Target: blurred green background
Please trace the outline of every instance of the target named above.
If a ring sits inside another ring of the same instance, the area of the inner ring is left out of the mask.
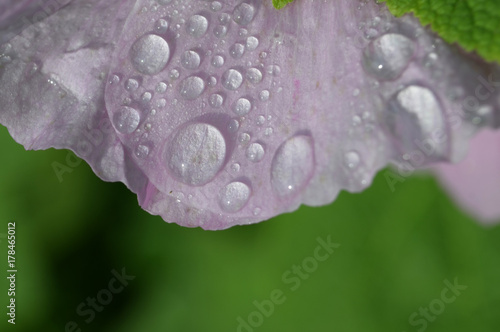
[[[342,193],[333,204],[319,208],[301,207],[298,211],[258,224],[215,232],[184,228],[164,222],[140,209],[136,197],[121,184],[102,182],[84,162],[65,176],[60,184],[50,164],[55,161],[64,163],[68,151],[26,151],[12,140],[5,129],[0,126],[0,150],[4,156],[0,165],[0,233],[7,234],[7,222],[16,221],[16,250],[17,267],[16,326],[7,324],[7,242],[0,234],[0,288],[1,314],[0,331],[64,331],[67,323],[73,320],[82,331],[347,331],[500,331],[500,227],[483,227],[462,212],[430,176],[413,177],[398,185],[395,193],[391,193],[384,177],[379,175],[369,189],[360,194]],[[108,287],[114,270],[121,272],[136,277],[101,310],[90,323],[84,322],[90,315],[80,315],[75,311],[79,305]],[[292,276],[294,265],[310,264],[320,237],[325,239],[341,244],[325,261],[318,262],[295,289],[282,276]],[[446,280],[453,282],[468,286],[448,304],[440,301]],[[266,307],[275,289],[282,291],[281,304],[276,304],[272,314],[259,314],[254,300]],[[430,306],[429,319],[418,312]],[[249,325],[239,327],[238,316]]]

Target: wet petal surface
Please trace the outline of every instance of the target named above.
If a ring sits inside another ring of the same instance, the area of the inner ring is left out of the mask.
[[[8,127],[13,137],[29,149],[70,148],[87,161],[102,179],[125,182],[136,193],[143,209],[184,226],[221,229],[240,224],[255,223],[295,209],[301,204],[320,205],[332,202],[341,190],[360,191],[367,187],[376,172],[390,162],[399,167],[422,167],[437,161],[458,161],[465,155],[467,142],[481,126],[499,126],[500,78],[498,67],[481,62],[444,43],[411,17],[393,18],[383,6],[368,2],[339,1],[334,3],[301,0],[278,12],[269,3],[256,0],[220,1],[215,5],[209,1],[74,1],[47,19],[28,28],[0,48],[0,83],[5,88],[0,93],[0,100],[10,108],[0,113],[0,122]]]

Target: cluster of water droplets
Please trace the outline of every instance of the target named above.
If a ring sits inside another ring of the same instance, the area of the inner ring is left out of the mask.
[[[269,152],[266,140],[274,134],[275,119],[267,111],[266,104],[283,89],[279,85],[281,68],[268,57],[269,50],[264,49],[259,35],[250,33],[252,23],[259,14],[260,2],[250,0],[231,5],[217,1],[201,1],[197,9],[181,5],[175,0],[158,0],[152,7],[145,6],[139,13],[154,17],[149,31],[130,43],[126,59],[133,69],[129,75],[114,71],[110,76],[108,84],[122,95],[121,103],[111,110],[112,122],[117,132],[133,143],[134,156],[141,160],[147,161],[152,155],[161,158],[166,172],[179,183],[181,188],[205,186],[215,180],[224,169],[234,176],[219,191],[217,196],[219,208],[227,213],[235,213],[247,207],[252,215],[259,215],[262,208],[249,203],[254,193],[252,179],[241,180],[242,174],[259,166],[266,157],[273,166],[268,170],[274,192],[280,197],[290,197],[305,185],[310,178],[314,165],[312,136],[293,136],[273,153]],[[211,114],[226,114],[215,121],[207,121]],[[287,164],[293,159],[293,165]],[[181,124],[179,118],[185,119]]]

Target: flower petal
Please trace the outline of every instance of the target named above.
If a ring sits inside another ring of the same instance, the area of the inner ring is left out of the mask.
[[[138,194],[141,206],[169,222],[212,229],[221,229],[240,224],[255,223],[295,209],[301,204],[320,205],[333,201],[340,190],[359,191],[367,187],[376,172],[390,162],[421,167],[437,161],[460,159],[465,152],[466,143],[479,127],[499,125],[499,69],[463,54],[456,47],[447,45],[411,17],[393,18],[383,6],[369,2],[337,1],[328,3],[309,0],[295,2],[278,12],[269,3],[255,0],[217,2],[195,1],[190,5],[167,1],[74,1],[55,14],[25,30],[0,50],[8,60],[0,70],[0,102],[10,107],[0,114],[0,122],[8,127],[13,137],[28,148],[69,148],[85,159],[100,177],[109,181],[122,181]]]
[[[469,211],[481,221],[485,223],[500,223],[500,131],[484,130],[471,140],[468,155],[459,163],[454,165],[450,164],[440,164],[434,167],[444,185],[456,199],[459,204]]]

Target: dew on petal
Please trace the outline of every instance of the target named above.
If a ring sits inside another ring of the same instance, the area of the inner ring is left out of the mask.
[[[387,110],[388,114],[387,122],[392,134],[396,139],[398,144],[405,153],[425,145],[427,150],[429,150],[429,158],[433,154],[438,156],[444,153],[444,146],[437,146],[432,136],[439,132],[446,133],[444,120],[441,106],[434,93],[426,87],[415,85],[411,85],[396,93],[389,102]]]
[[[170,47],[166,40],[157,35],[151,34],[147,34],[136,41],[132,46],[129,53],[131,61],[135,69],[139,72],[146,75],[156,75],[164,69],[170,58]]]
[[[271,167],[271,179],[272,185],[277,194],[283,197],[295,194],[301,190],[307,183],[311,177],[315,166],[314,150],[311,136],[299,135],[291,138],[284,142],[278,149],[273,159]]]
[[[239,88],[243,82],[243,77],[241,73],[237,70],[235,69],[228,69],[222,76],[222,86],[225,88],[229,90],[235,90]]]
[[[378,38],[369,44],[363,55],[363,65],[366,72],[381,80],[393,80],[399,77],[407,67],[415,51],[415,43],[407,37],[400,34],[390,33]]]
[[[207,18],[201,15],[194,15],[189,18],[189,19],[186,24],[186,31],[192,36],[196,38],[199,38],[203,36],[207,32],[208,26],[208,22]]]
[[[180,93],[183,98],[187,100],[193,100],[199,97],[203,92],[205,88],[205,82],[200,77],[196,76],[190,76],[182,81],[180,85]]]
[[[130,134],[134,132],[137,128],[139,124],[140,120],[140,116],[139,112],[135,109],[127,106],[124,106],[113,115],[113,123],[117,131],[123,134]]]
[[[259,143],[253,143],[248,146],[248,147],[246,151],[246,155],[249,160],[253,162],[258,162],[262,160],[265,154],[265,151],[263,146]]]
[[[248,185],[242,182],[236,181],[230,183],[221,189],[219,193],[219,204],[222,210],[232,213],[236,212],[242,209],[247,203],[251,195],[251,191]]]
[[[166,164],[171,174],[180,181],[188,185],[199,186],[203,185],[211,181],[217,174],[223,166],[226,155],[226,142],[221,132],[215,127],[209,124],[203,123],[195,123],[182,128],[175,136],[168,146],[166,153]]]

